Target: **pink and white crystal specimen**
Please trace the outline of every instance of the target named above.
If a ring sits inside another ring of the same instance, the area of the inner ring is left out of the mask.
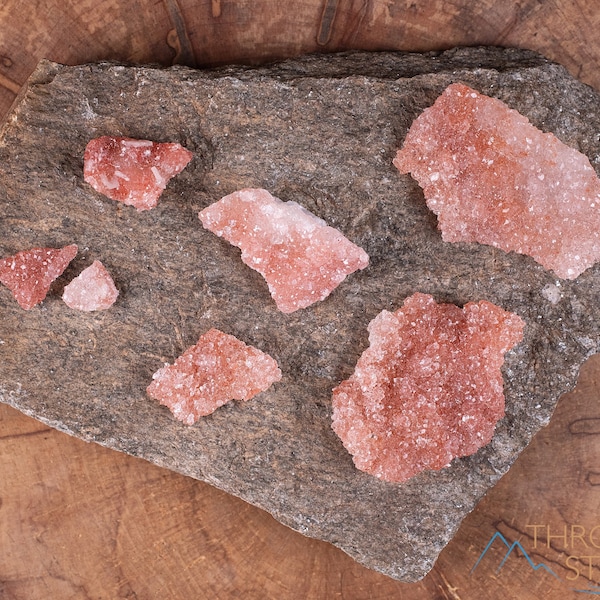
[[[241,249],[241,257],[243,262],[260,273],[265,278],[270,292],[278,308],[285,313],[290,313],[324,299],[351,273],[368,265],[369,257],[364,250],[350,241],[339,231],[295,202],[284,202],[263,189],[243,189],[222,198],[199,213],[199,217],[205,227]]]
[[[383,311],[368,325],[370,345],[359,358],[353,375],[334,389],[332,427],[352,456],[356,467],[386,481],[402,482],[424,470],[438,470],[449,465],[454,458],[472,454],[491,440],[497,422],[504,414],[503,380],[501,370],[505,353],[522,340],[524,323],[520,317],[486,301],[466,304],[463,309],[451,304],[437,304],[430,295],[415,293],[395,312]]]
[[[192,153],[177,143],[161,143],[124,137],[103,136],[92,140],[87,144],[84,155],[84,179],[97,191],[112,199],[135,207],[139,211],[152,209],[157,205],[159,198],[171,178],[180,173],[192,159]]]
[[[63,300],[69,307],[77,310],[89,312],[92,311],[105,310],[112,306],[118,297],[118,291],[110,274],[101,262],[97,260],[84,270],[64,288],[63,295]]]
[[[190,425],[196,422],[198,418],[212,413],[219,407],[231,400],[249,400],[281,379],[281,372],[276,362],[272,357],[258,349],[248,345],[233,336],[213,328],[200,337],[197,344],[189,348],[171,365],[166,365],[154,374],[152,383],[147,387],[147,394],[169,408],[177,419]]]
[[[34,248],[20,252],[15,255],[0,260],[0,282],[10,289],[19,305],[27,311],[44,300],[54,280],[59,277],[77,254],[78,248],[75,244],[59,248]]]
[[[437,215],[443,239],[448,242],[477,242],[528,255],[561,278],[574,279],[600,259],[600,181],[586,156],[562,143],[552,133],[544,133],[532,125],[528,119],[499,100],[483,95],[459,82],[449,86],[436,101],[415,120],[393,162],[401,173],[411,173],[423,189],[428,207]]]

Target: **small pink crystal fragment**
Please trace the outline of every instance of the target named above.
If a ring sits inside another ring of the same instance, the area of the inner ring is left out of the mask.
[[[201,336],[197,344],[187,349],[175,362],[160,369],[153,376],[153,381],[147,388],[148,395],[169,408],[177,419],[191,425],[200,417],[212,413],[219,407],[233,399],[246,401],[269,388],[271,384],[281,379],[281,372],[275,360],[267,354],[245,343],[230,335],[213,328]]]
[[[393,313],[384,310],[368,324],[370,345],[359,358],[353,375],[333,390],[332,427],[352,455],[356,467],[387,481],[402,482],[423,470],[438,470],[447,466],[454,458],[472,454],[491,440],[497,421],[504,416],[503,381],[501,371],[505,353],[522,340],[524,323],[520,317],[486,301],[466,304],[463,310],[452,304],[437,304],[430,295],[417,293],[405,300],[403,307]]]
[[[11,290],[16,300],[22,308],[28,310],[44,300],[53,281],[60,276],[79,251],[77,246],[73,244],[60,248],[35,248],[20,252],[15,255],[0,260],[0,282]]]
[[[241,249],[243,262],[263,275],[278,308],[286,314],[324,299],[351,273],[368,265],[369,257],[363,249],[348,240],[342,233],[295,202],[284,202],[262,189],[244,189],[226,196],[199,213],[199,217],[205,227]]]
[[[401,173],[411,173],[423,189],[428,206],[437,216],[443,239],[449,242],[477,242],[528,255],[563,279],[573,279],[600,259],[600,181],[586,156],[562,143],[553,134],[540,131],[523,116],[500,101],[483,95],[462,84],[451,84],[430,108],[426,109],[412,124],[403,146],[393,161]]]
[[[88,267],[84,270],[64,288],[63,295],[64,302],[71,308],[78,310],[87,312],[107,309],[114,304],[118,295],[118,291],[111,276],[104,266],[100,261],[96,260]]]
[[[84,179],[97,191],[112,199],[135,207],[140,211],[154,208],[170,179],[182,171],[193,157],[192,153],[177,143],[160,143],[123,137],[104,136],[91,140],[87,145],[84,156]]]

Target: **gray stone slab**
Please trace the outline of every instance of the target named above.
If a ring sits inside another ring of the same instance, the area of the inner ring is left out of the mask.
[[[527,51],[476,48],[424,55],[356,53],[310,57],[264,68],[237,67],[206,71],[98,64],[69,67],[41,62],[0,132],[0,256],[31,247],[79,244],[80,252],[43,304],[27,312],[20,309],[6,288],[0,288],[0,399],[69,434],[113,448],[208,482],[265,509],[293,529],[337,545],[361,563],[399,580],[414,581],[426,574],[463,519],[510,466],[538,429],[548,423],[559,395],[573,387],[581,363],[599,348],[600,330],[596,307],[600,288],[600,266],[588,270],[575,281],[561,281],[529,258],[478,244],[444,244],[416,183],[393,168],[392,159],[413,120],[449,83],[460,80],[522,112],[537,126],[587,154],[596,168],[599,161],[600,99],[594,91],[570,77],[563,68]],[[367,323],[384,308],[394,310],[416,290],[458,305],[486,298],[526,320],[525,341],[507,355],[504,371],[507,411],[491,443],[472,457],[456,460],[445,470],[420,474],[404,484],[385,483],[357,470],[330,426],[330,390],[350,374],[367,341]],[[298,201],[370,253],[370,267],[351,276],[325,301],[287,316],[277,311],[262,277],[241,262],[238,250],[201,227],[196,213],[229,192],[248,186],[263,187],[282,199]],[[283,380],[249,403],[231,403],[189,428],[144,394],[154,370],[172,361],[210,327],[217,327],[271,354],[283,368]],[[196,155],[183,173],[171,181],[156,210],[139,213],[99,195],[82,180],[82,156],[87,141],[102,134],[180,142]],[[71,310],[60,300],[61,287],[95,259],[100,259],[114,276],[121,295],[110,311],[86,314]],[[547,291],[561,292],[555,304]]]

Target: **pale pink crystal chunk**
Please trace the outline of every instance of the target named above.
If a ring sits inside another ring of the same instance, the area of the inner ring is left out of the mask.
[[[437,215],[443,239],[449,242],[477,242],[528,255],[561,278],[574,279],[600,259],[600,182],[587,157],[558,140],[553,134],[540,131],[523,116],[500,101],[481,94],[462,84],[451,84],[430,108],[426,109],[413,123],[403,145],[393,162],[402,174],[410,172],[423,189],[428,207]]]
[[[16,300],[22,308],[28,310],[44,300],[53,281],[60,276],[79,251],[77,246],[73,244],[60,248],[35,248],[19,252],[15,255],[0,260],[0,282],[11,290]]]
[[[97,260],[84,270],[64,288],[63,295],[64,302],[71,308],[82,311],[95,311],[107,309],[114,304],[118,296],[118,291],[110,274],[101,262]]]
[[[193,157],[192,153],[177,143],[160,143],[123,137],[104,136],[91,140],[87,145],[84,156],[84,179],[97,191],[112,199],[134,207],[141,211],[154,208],[170,179],[181,172]]]
[[[332,426],[353,458],[356,467],[386,481],[402,482],[424,470],[438,470],[447,466],[454,458],[472,454],[491,440],[497,421],[504,416],[503,380],[501,370],[505,353],[522,340],[524,323],[520,317],[486,301],[466,304],[463,310],[452,304],[437,304],[430,295],[417,293],[405,300],[403,307],[393,313],[384,310],[368,324],[370,346],[359,359],[353,375],[333,390]]]
[[[148,395],[169,408],[177,419],[191,425],[200,417],[211,413],[224,404],[234,399],[247,401],[281,379],[281,372],[275,360],[267,354],[239,340],[235,337],[213,328],[201,336],[197,344],[187,349],[175,362],[160,369],[153,376],[153,381],[147,388]]]
[[[263,275],[277,307],[284,313],[290,313],[324,299],[351,273],[368,265],[369,257],[363,249],[348,240],[342,233],[295,202],[284,202],[262,189],[244,189],[226,196],[199,213],[199,217],[205,227],[240,248],[243,262]]]

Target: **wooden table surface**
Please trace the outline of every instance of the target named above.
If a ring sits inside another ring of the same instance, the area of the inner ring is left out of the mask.
[[[216,489],[136,459],[69,437],[0,404],[0,600],[225,599],[480,599],[583,598],[600,592],[600,467],[600,355],[586,362],[576,388],[562,398],[550,425],[538,434],[511,470],[467,518],[426,579],[412,584],[398,582],[361,566],[329,544],[303,537],[276,522],[270,515]],[[106,59],[171,64],[175,62],[199,67],[230,62],[259,62],[314,51],[331,51],[348,48],[422,51],[477,44],[515,46],[537,50],[567,67],[573,75],[600,90],[600,2],[580,0],[447,0],[301,0],[292,3],[263,0],[4,0],[0,6],[0,116],[4,117],[19,90],[41,57],[70,64]]]

